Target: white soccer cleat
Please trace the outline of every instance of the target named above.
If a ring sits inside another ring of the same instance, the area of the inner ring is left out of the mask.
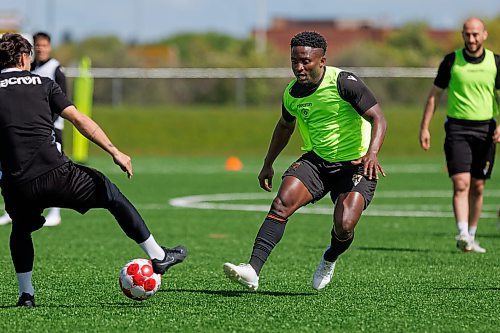
[[[44,226],[56,226],[60,224],[61,222],[61,216],[58,214],[51,214],[49,213],[46,218],[45,220]]]
[[[478,244],[480,243],[474,240],[470,244],[471,249],[470,251],[478,253],[486,253],[486,249],[485,249]]]
[[[224,263],[223,267],[225,275],[231,280],[241,284],[249,289],[254,291],[258,289],[259,278],[254,269],[250,264],[241,264],[237,266],[231,263]]]
[[[456,236],[457,243],[456,244],[457,248],[463,252],[468,252],[472,250],[472,243],[470,239],[469,235],[460,234]]]
[[[6,225],[12,222],[12,221],[8,213],[3,214],[5,215],[0,216],[0,225]]]
[[[322,256],[321,260],[313,276],[312,287],[317,290],[320,290],[326,287],[330,282],[334,272],[336,261],[332,262],[326,261]]]

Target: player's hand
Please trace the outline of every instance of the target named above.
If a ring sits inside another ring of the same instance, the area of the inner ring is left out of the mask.
[[[430,133],[428,129],[421,129],[420,132],[420,142],[421,148],[425,151],[429,150],[430,146]]]
[[[127,177],[130,178],[133,176],[131,158],[127,155],[119,151],[117,151],[117,152],[113,154],[113,159],[114,163],[120,167],[122,171],[126,172],[127,173]]]
[[[274,171],[272,167],[273,166],[263,166],[258,176],[260,187],[266,191],[271,192],[272,188],[272,179],[274,175]]]
[[[385,178],[386,175],[378,160],[377,154],[373,153],[368,153],[357,160],[350,162],[355,165],[363,164],[363,175],[368,177],[369,181],[374,178],[377,180],[379,179],[378,173],[380,172]]]
[[[496,143],[500,143],[500,125],[498,126],[497,126],[494,132],[493,138],[493,142]]]

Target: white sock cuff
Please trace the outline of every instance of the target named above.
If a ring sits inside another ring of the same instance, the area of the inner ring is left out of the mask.
[[[17,278],[18,282],[19,294],[20,296],[23,292],[32,295],[34,295],[34,289],[32,283],[32,271],[21,273],[16,273]]]
[[[469,225],[467,221],[460,221],[456,223],[458,224],[457,225],[458,233],[462,235],[468,235],[469,231],[468,229]]]
[[[141,243],[138,244],[149,257],[151,259],[159,259],[161,260],[165,258],[165,253],[163,249],[158,245],[154,238],[152,234],[151,234],[149,238],[145,241]]]
[[[469,235],[473,238],[474,238],[477,230],[477,226],[469,226],[468,231]]]

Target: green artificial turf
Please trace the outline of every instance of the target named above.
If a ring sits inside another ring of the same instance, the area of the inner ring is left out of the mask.
[[[224,157],[143,157],[134,159],[135,176],[129,181],[108,158],[94,157],[88,163],[105,172],[137,206],[157,240],[165,246],[186,245],[190,254],[184,263],[173,268],[164,277],[161,289],[154,297],[144,302],[131,301],[119,291],[118,274],[121,266],[131,259],[144,256],[139,247],[126,237],[110,214],[102,210],[94,210],[83,216],[65,209],[61,226],[43,228],[33,234],[36,254],[34,277],[37,307],[32,309],[14,307],[17,297],[17,287],[8,245],[10,226],[0,226],[0,319],[0,332],[322,332],[492,332],[498,330],[498,306],[500,299],[500,231],[496,229],[496,212],[500,193],[498,167],[486,188],[484,216],[478,229],[478,239],[487,250],[487,254],[461,253],[455,248],[455,228],[451,212],[451,184],[443,170],[442,159],[405,159],[387,158],[383,160],[388,176],[380,181],[375,198],[358,225],[353,245],[339,260],[332,283],[323,291],[317,292],[311,288],[312,275],[330,238],[331,216],[320,214],[295,214],[288,223],[285,235],[262,270],[258,292],[250,292],[227,280],[223,275],[222,264],[227,261],[235,263],[248,261],[255,236],[265,215],[264,211],[213,210],[172,207],[168,201],[178,197],[224,193],[261,193],[256,179],[262,157],[241,157],[244,165],[242,172],[224,171]],[[275,191],[279,183],[280,174],[296,156],[279,158],[276,165]],[[224,201],[229,204],[269,205],[270,198]],[[407,212],[440,212],[446,217],[416,217]],[[330,208],[329,200],[325,199],[308,208]],[[404,212],[406,216],[390,217],[388,213]]]

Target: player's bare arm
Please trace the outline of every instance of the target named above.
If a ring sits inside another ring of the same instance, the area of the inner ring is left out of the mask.
[[[420,127],[420,135],[419,133],[420,144],[423,150],[427,151],[430,147],[430,138],[431,138],[429,130],[429,126],[438,104],[444,90],[434,85],[433,85],[427,99]]]
[[[97,123],[87,116],[78,111],[72,104],[62,111],[61,116],[71,122],[78,130],[83,135],[88,139],[96,144],[112,156],[114,163],[118,165],[125,172],[129,178],[133,176],[131,159],[128,155],[124,154],[115,147],[107,136]]]
[[[260,187],[266,191],[270,192],[272,188],[272,179],[274,175],[274,171],[272,166],[277,157],[286,146],[294,130],[296,121],[290,122],[281,117],[278,122],[274,130],[268,151],[265,158],[263,166],[258,176]]]
[[[357,161],[364,165],[364,174],[367,175],[370,180],[373,178],[378,179],[378,175],[379,171],[385,177],[385,173],[378,159],[378,154],[383,143],[385,136],[387,125],[384,115],[378,103],[366,111],[362,116],[372,124],[372,128],[370,145],[366,154]]]

